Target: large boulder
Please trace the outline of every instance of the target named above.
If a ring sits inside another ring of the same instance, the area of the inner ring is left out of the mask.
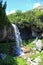
[[[41,51],[42,47],[42,43],[40,39],[36,42],[36,49],[39,51]]]
[[[32,30],[32,37],[37,37],[38,33],[36,31]]]

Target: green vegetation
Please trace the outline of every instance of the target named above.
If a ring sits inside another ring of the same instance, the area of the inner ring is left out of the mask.
[[[36,10],[34,9],[30,11],[25,12],[19,11],[19,10],[12,14],[8,15],[8,19],[9,19],[11,23],[15,23],[19,25],[18,26],[22,27],[26,26],[31,28],[32,29],[40,31],[42,31],[43,27],[43,10],[42,12],[43,9],[40,8],[40,10],[38,9]]]
[[[17,57],[10,55],[9,54],[10,46],[14,44],[13,42],[11,43],[1,43],[0,46],[0,52],[5,53],[6,53],[6,57],[5,60],[0,59],[0,65],[27,65],[26,62],[27,61],[22,58],[18,57]]]
[[[27,47],[33,48],[37,46],[31,42],[35,41],[34,40],[33,37],[32,39],[30,39],[27,41],[23,41],[23,45],[25,46],[29,46]]]
[[[22,58],[17,57],[13,57],[9,55],[8,54],[5,60],[1,60],[0,58],[0,63],[1,61],[0,65],[27,65],[26,62],[27,61]]]
[[[41,60],[39,63],[39,65],[43,65],[43,52],[40,52],[36,50],[34,50],[32,51],[36,54],[32,55],[30,56],[32,57],[30,57],[32,61],[39,56],[40,56]],[[34,39],[30,39],[28,42],[24,42],[24,45],[29,47],[30,48],[35,48],[36,46],[36,45],[32,43]],[[43,45],[43,39],[41,39],[42,43]],[[36,53],[37,52],[39,53]]]
[[[9,54],[10,46],[14,45],[15,43],[16,42],[11,42],[9,43],[1,43],[0,46],[0,52],[5,53],[6,53],[7,56],[6,56],[5,60],[0,59],[0,63],[1,61],[0,65],[27,65],[27,60],[25,60],[22,58],[10,55]],[[36,52],[36,51],[32,51],[35,52],[35,54],[33,56],[32,54],[30,58],[33,60],[37,57],[40,56],[41,58],[41,62],[38,64],[41,65],[43,64],[43,52],[40,52],[36,54]],[[31,48],[34,48],[36,46],[33,44],[32,43],[34,39],[30,39],[30,40],[27,41],[29,42],[23,42],[25,46],[27,46]],[[43,42],[43,39],[42,40]],[[37,51],[37,52],[38,52],[39,51]]]
[[[5,53],[8,54],[10,49],[10,45],[11,46],[15,44],[15,42],[10,42],[8,43],[0,43],[0,51],[1,53]]]

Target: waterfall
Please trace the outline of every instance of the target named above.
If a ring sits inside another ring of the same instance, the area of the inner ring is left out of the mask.
[[[14,24],[12,24],[13,28],[14,28],[14,32],[16,44],[17,47],[20,47],[22,44],[22,40],[20,34],[18,27]]]
[[[19,55],[23,54],[21,49],[22,41],[20,34],[18,27],[14,24],[12,24],[13,30],[14,28],[14,33],[16,44],[17,45],[13,46],[14,52],[13,53],[17,54],[15,55]],[[16,51],[16,52],[15,53],[15,51]]]

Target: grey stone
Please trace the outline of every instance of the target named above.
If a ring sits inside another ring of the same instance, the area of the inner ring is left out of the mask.
[[[38,33],[36,31],[32,30],[32,36],[35,37],[36,37]]]
[[[41,51],[42,47],[42,43],[40,39],[36,42],[36,49],[39,51]]]

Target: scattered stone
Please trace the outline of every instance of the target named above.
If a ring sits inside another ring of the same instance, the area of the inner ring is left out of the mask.
[[[41,59],[39,55],[37,58],[35,58],[32,62],[31,58],[28,57],[27,62],[28,64],[33,65],[38,65],[39,63],[40,61],[41,63]]]
[[[38,65],[38,63],[33,62],[32,61],[30,65]]]

